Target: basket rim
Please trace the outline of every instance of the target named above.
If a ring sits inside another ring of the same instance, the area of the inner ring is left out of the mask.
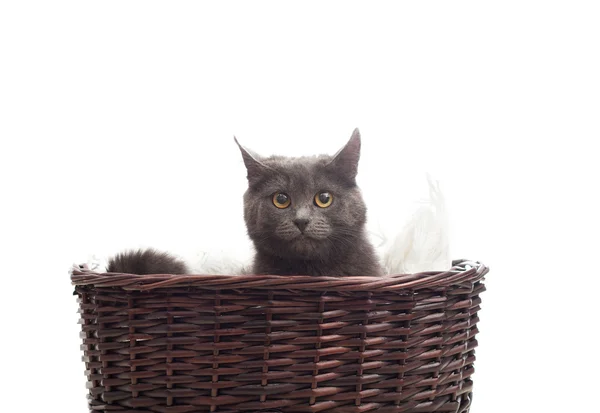
[[[480,280],[489,272],[489,268],[480,262],[461,259],[453,261],[451,269],[444,271],[433,271],[410,274],[396,274],[379,277],[365,276],[322,276],[254,275],[250,274],[240,275],[216,275],[186,274],[182,275],[164,274],[141,275],[120,273],[101,273],[75,266],[71,269],[71,283],[75,286],[85,286],[99,288],[118,288],[129,291],[147,291],[165,288],[184,287],[211,290],[234,290],[238,289],[336,291],[362,291],[375,292],[396,291],[404,289],[411,290],[430,288],[448,287],[464,283],[473,283]]]

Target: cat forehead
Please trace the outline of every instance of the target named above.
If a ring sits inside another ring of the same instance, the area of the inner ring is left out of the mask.
[[[275,155],[261,160],[262,163],[275,169],[300,169],[323,168],[332,161],[332,157],[327,155],[292,157],[279,156]]]
[[[329,176],[325,173],[327,164],[331,163],[331,157],[327,156],[301,157],[294,158],[275,156],[260,161],[265,165],[272,169],[275,173],[271,182],[276,185],[284,185],[290,189],[301,188],[308,188],[324,184],[330,180]]]

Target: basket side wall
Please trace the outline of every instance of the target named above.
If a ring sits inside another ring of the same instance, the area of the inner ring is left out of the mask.
[[[480,293],[485,289],[480,281],[446,288],[393,292],[333,292],[309,294],[305,291],[225,290],[215,292],[189,288],[177,288],[140,292],[127,292],[112,288],[76,287],[80,304],[84,358],[88,381],[90,409],[96,412],[164,412],[168,413],[254,411],[359,413],[374,410],[384,413],[469,412]]]

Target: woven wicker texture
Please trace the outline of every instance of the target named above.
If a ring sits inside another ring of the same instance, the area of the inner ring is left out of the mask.
[[[80,306],[84,359],[88,381],[90,410],[96,412],[150,412],[173,413],[210,412],[321,412],[358,413],[376,410],[381,413],[469,412],[480,295],[484,290],[483,278],[489,269],[480,263],[460,260],[448,271],[378,278],[366,277],[219,276],[102,274],[74,268],[72,276]]]

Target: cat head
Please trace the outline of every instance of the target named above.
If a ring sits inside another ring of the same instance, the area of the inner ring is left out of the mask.
[[[239,145],[247,171],[248,188],[244,196],[244,216],[248,232],[257,250],[286,259],[324,260],[344,248],[351,248],[353,239],[362,236],[366,218],[366,207],[356,182],[361,143],[359,132],[357,128],[347,144],[334,156],[325,155],[295,158],[276,156],[261,158]]]

